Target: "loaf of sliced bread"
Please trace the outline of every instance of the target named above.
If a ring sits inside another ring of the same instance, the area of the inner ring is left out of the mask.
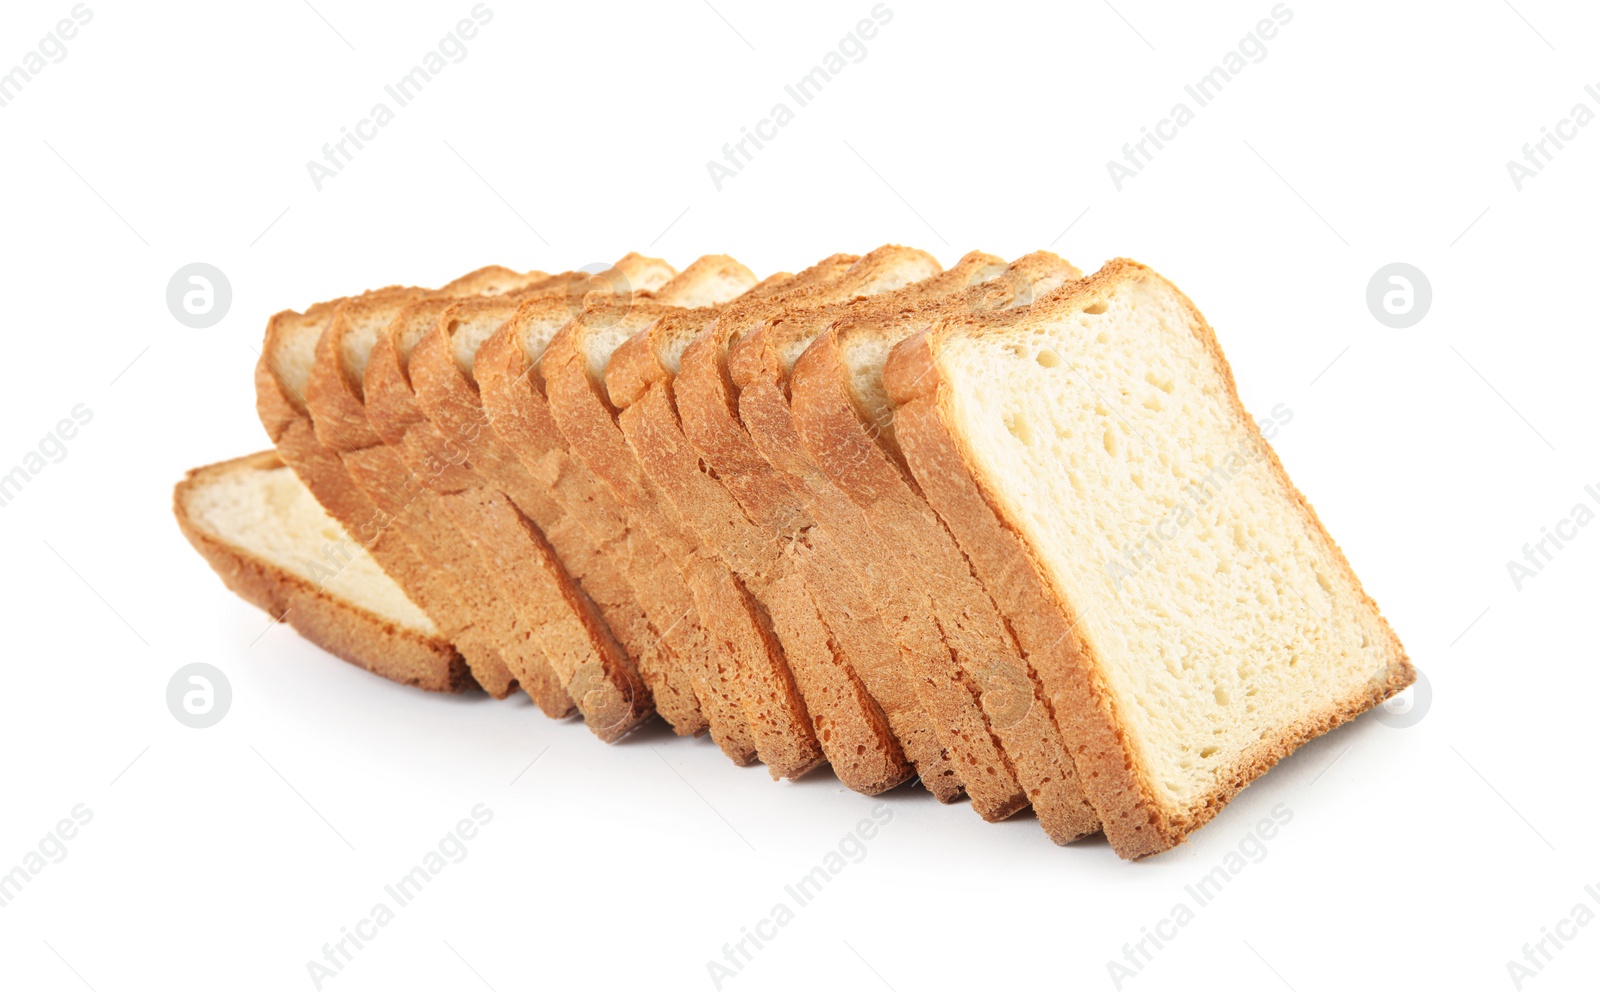
[[[886,394],[898,407],[893,431],[924,491],[1006,613],[1042,682],[1113,848],[1130,859],[1166,850],[1215,814],[1231,796],[1301,743],[1398,693],[1415,678],[1403,648],[1239,401],[1232,375],[1210,327],[1182,292],[1142,264],[1120,259],[1022,310],[948,318],[897,346],[884,371]]]
[[[433,691],[458,692],[475,685],[464,661],[437,626],[322,507],[276,453],[271,450],[192,470],[174,487],[173,510],[182,533],[232,591],[335,656],[393,681]]]

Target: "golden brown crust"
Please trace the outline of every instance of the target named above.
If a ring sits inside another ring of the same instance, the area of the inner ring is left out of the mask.
[[[408,537],[408,523],[376,505],[351,477],[339,455],[318,440],[307,409],[306,398],[290,386],[286,372],[275,367],[271,358],[287,340],[315,342],[345,299],[312,305],[303,315],[289,310],[274,315],[269,321],[255,375],[258,414],[278,452],[327,511],[359,543],[420,608],[434,620],[468,660],[475,676],[489,694],[502,698],[514,686],[496,645],[476,630],[457,599],[448,574],[427,567]],[[362,301],[410,298],[421,290],[390,286],[352,299]]]
[[[747,761],[758,752],[747,713],[736,656],[710,626],[716,619],[709,606],[735,617],[748,608],[731,589],[698,564],[704,559],[663,511],[663,497],[645,475],[630,451],[600,386],[591,378],[582,344],[583,322],[575,319],[552,338],[538,363],[552,417],[570,450],[607,489],[626,515],[630,529],[648,533],[678,575],[672,591],[686,588],[693,594],[672,629],[684,628],[691,636],[676,654],[689,673],[714,740],[734,761]],[[620,322],[634,333],[664,313],[663,308],[634,303],[625,313],[609,312],[601,319]]]
[[[547,285],[553,278],[549,274],[535,270],[524,274],[500,265],[489,265],[468,273],[448,283],[437,291],[439,296],[452,297],[494,296],[515,292],[526,288]]]
[[[940,376],[937,351],[943,339],[963,328],[964,321],[954,320],[900,343],[891,355],[884,380],[898,406],[896,423],[919,475],[930,483],[928,492],[1003,606],[1050,688],[1055,713],[1078,761],[1078,768],[1114,849],[1125,858],[1138,858],[1169,849],[1216,814],[1240,790],[1304,742],[1352,718],[1404,689],[1416,677],[1401,645],[1364,589],[1361,598],[1386,631],[1396,663],[1355,695],[1309,715],[1248,750],[1234,767],[1220,776],[1219,788],[1191,809],[1166,816],[1122,724],[1092,646],[1075,632],[1075,612],[1025,542],[1008,526],[962,438],[950,428],[948,388]],[[1191,316],[1192,326],[1227,387],[1228,402],[1261,451],[1275,479],[1304,510],[1310,529],[1356,590],[1362,589],[1350,566],[1243,407],[1229,367],[1213,332],[1190,300],[1173,288]],[[1024,326],[1039,314],[1070,310],[1096,300],[1124,280],[1157,275],[1137,262],[1117,258],[1090,277],[1067,285],[1034,305],[1038,309],[988,317],[980,323],[988,332]]]
[[[397,624],[324,590],[305,578],[285,570],[245,548],[222,539],[190,515],[190,498],[215,478],[242,471],[270,471],[284,467],[276,452],[268,451],[190,470],[173,490],[173,511],[183,535],[232,591],[335,656],[395,682],[437,692],[460,692],[476,686],[462,659],[447,639]]]
[[[850,579],[837,560],[837,546],[813,531],[788,481],[771,469],[741,423],[728,373],[727,343],[786,307],[867,297],[939,272],[938,263],[924,252],[887,245],[851,262],[835,257],[810,268],[780,293],[731,306],[698,335],[699,318],[685,318],[677,328],[666,318],[615,357],[606,377],[638,452],[674,499],[679,511],[751,589],[775,623],[786,663],[823,748],[843,782],[860,791],[877,791],[910,771],[903,744],[913,745],[925,783],[946,801],[954,798],[960,785],[937,741],[931,738],[905,693],[897,693],[890,674],[899,656],[870,607],[850,602],[838,585]],[[869,676],[893,704],[894,720],[866,683]],[[662,382],[642,397],[635,395],[638,383]],[[675,378],[667,364],[677,353],[682,361]]]
[[[719,473],[744,496],[744,510],[786,546],[781,549],[790,567],[797,569],[826,626],[840,642],[843,664],[864,685],[889,731],[915,766],[922,783],[943,802],[955,801],[964,789],[949,752],[925,710],[896,643],[868,593],[868,585],[828,527],[818,527],[807,505],[821,497],[809,489],[823,482],[808,463],[789,410],[786,385],[788,366],[783,356],[833,320],[856,309],[894,308],[941,296],[962,287],[988,267],[1004,267],[1003,259],[971,252],[953,268],[899,290],[864,299],[812,307],[777,305],[767,314],[759,308],[745,308],[756,329],[744,332],[727,356],[730,377],[737,388],[738,424],[757,450],[745,468],[772,485],[742,483],[730,474],[727,454],[718,463]],[[693,389],[695,356],[684,356]]]
[[[740,493],[737,480],[754,479],[757,487],[772,483],[759,473],[765,463],[742,435],[726,375],[726,344],[774,301],[806,298],[833,299],[877,293],[940,270],[937,261],[925,252],[890,245],[857,259],[835,255],[800,273],[781,294],[729,305],[688,344],[695,322],[661,333],[653,348],[660,369],[649,373],[663,383],[645,395],[651,414],[633,414],[625,424],[640,436],[636,451],[648,454],[659,483],[667,482],[680,524],[698,533],[779,626],[727,639],[741,653],[743,670],[766,707],[753,717],[768,751],[807,756],[828,752],[844,782],[863,791],[880,789],[891,778],[910,769],[882,711],[846,662],[798,573],[778,572],[770,552],[771,533],[750,526],[751,492]],[[668,385],[666,374],[678,356],[682,364]],[[646,419],[654,422],[655,437],[645,438]],[[781,497],[771,493],[753,497],[758,503]],[[692,453],[677,439],[682,436],[694,447]]]
[[[486,490],[468,464],[466,449],[438,432],[416,403],[406,366],[412,347],[454,301],[432,298],[406,307],[376,342],[363,379],[368,421],[407,468],[404,477],[376,476],[372,481],[406,489],[418,483],[438,494],[444,517],[432,523],[439,542],[467,540],[483,559],[476,574],[465,577],[469,595],[482,602],[497,602],[510,609],[517,639],[506,648],[506,660],[522,689],[550,716],[561,719],[577,709],[555,665],[581,653],[586,637],[573,627],[564,586],[570,584],[542,538],[502,494]]]
[[[678,734],[700,734],[708,727],[691,679],[675,656],[686,649],[699,624],[678,622],[692,606],[677,577],[677,570],[648,535],[630,527],[625,515],[601,482],[572,454],[551,417],[536,366],[528,358],[524,343],[524,321],[561,319],[571,311],[553,301],[534,298],[522,304],[509,322],[486,340],[475,358],[474,371],[490,427],[516,456],[535,485],[544,489],[586,530],[599,553],[617,561],[649,623],[646,633],[651,646],[636,654],[645,670],[660,662],[659,679],[651,682],[656,708]],[[747,751],[729,755],[744,764],[754,756]]]
[[[654,714],[652,683],[661,682],[662,665],[642,609],[638,607],[614,559],[604,554],[543,486],[539,486],[489,426],[476,383],[460,366],[454,349],[455,332],[468,321],[501,327],[517,309],[515,301],[482,298],[458,302],[446,311],[412,351],[409,370],[417,402],[441,434],[455,439],[467,449],[470,466],[488,487],[504,493],[549,543],[558,561],[577,586],[567,591],[573,614],[588,634],[589,650],[570,659],[572,671],[562,677],[590,728],[604,740],[614,741]]]
[[[1071,268],[1057,258],[1020,260],[1017,270],[995,268],[994,259],[974,253],[963,259],[961,273],[940,286],[950,292],[927,301],[909,293],[837,311],[830,330],[813,340],[796,364],[790,383],[790,412],[804,451],[835,488],[857,506],[882,553],[898,574],[881,594],[906,604],[896,612],[905,617],[932,617],[922,625],[902,623],[900,643],[920,646],[907,660],[920,675],[924,703],[977,775],[967,783],[977,808],[1005,810],[1012,792],[1021,784],[1048,834],[1061,844],[1098,829],[1097,818],[1078,784],[1075,767],[1041,701],[1034,679],[996,608],[897,461],[875,414],[858,406],[841,342],[863,338],[892,342],[919,323],[987,301],[1006,306],[1015,293],[1007,287]],[[765,357],[745,359],[747,375],[764,367],[776,373],[786,363],[776,343]],[[828,508],[827,524],[863,526],[836,505]],[[801,459],[790,455],[785,461],[793,471],[806,471]],[[761,346],[760,332],[742,350]]]
[[[495,597],[485,595],[476,578],[482,567],[472,546],[442,524],[446,516],[440,497],[411,475],[398,453],[385,445],[366,415],[364,385],[355,381],[343,361],[344,337],[357,319],[378,319],[422,297],[420,292],[346,301],[338,307],[318,340],[306,388],[306,409],[323,449],[341,462],[342,471],[315,492],[326,506],[328,499],[360,500],[382,513],[395,540],[404,542],[409,553],[389,569],[391,575],[413,585],[441,587],[440,595],[434,599],[436,618],[459,648],[479,683],[495,698],[505,698],[519,687],[512,669],[524,667],[516,655],[531,650],[510,613]]]
[[[808,306],[803,300],[786,303],[784,307],[758,316],[758,322],[741,333],[739,341],[729,348],[727,361],[732,382],[739,391],[758,379],[786,382],[794,357],[836,320],[917,309],[968,287],[986,284],[1006,272],[1006,262],[997,256],[977,251],[967,253],[951,268],[902,288],[876,296]]]
[[[805,747],[820,747],[843,784],[864,794],[877,794],[904,781],[912,772],[876,706],[839,661],[838,646],[820,618],[808,592],[783,561],[783,546],[753,528],[729,493],[704,471],[703,463],[684,438],[674,401],[672,375],[658,360],[660,348],[705,326],[716,314],[712,310],[682,310],[664,316],[629,340],[646,348],[615,352],[605,374],[608,384],[623,377],[612,374],[619,357],[636,369],[646,357],[656,365],[651,386],[624,408],[614,393],[612,403],[621,407],[617,419],[640,464],[671,501],[677,522],[733,573],[728,580],[739,584],[763,609],[751,612],[748,631],[736,642],[745,671],[757,672],[763,698],[776,698],[779,704],[758,715],[762,721],[784,720],[782,747],[794,748],[799,726],[807,728]]]

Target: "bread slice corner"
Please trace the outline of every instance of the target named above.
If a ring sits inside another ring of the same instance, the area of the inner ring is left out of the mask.
[[[191,470],[174,488],[173,510],[181,532],[231,590],[333,655],[396,682],[438,692],[460,692],[476,686],[461,656],[433,623],[320,505],[275,452],[267,451]]]

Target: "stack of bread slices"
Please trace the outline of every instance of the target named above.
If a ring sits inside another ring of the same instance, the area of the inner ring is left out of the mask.
[[[551,718],[579,717],[607,743],[658,716],[680,735],[707,735],[736,764],[762,762],[775,778],[797,778],[827,764],[848,788],[872,795],[915,779],[943,803],[966,797],[979,816],[997,821],[1029,808],[1057,844],[1100,832],[1129,859],[1169,849],[1294,747],[1396,694],[1415,679],[1402,647],[1242,406],[1212,330],[1181,291],[1142,264],[1116,259],[1089,277],[1047,251],[1010,261],[974,251],[947,270],[925,251],[888,246],[762,279],[728,256],[705,256],[683,270],[631,253],[600,274],[478,270],[436,289],[389,287],[272,316],[256,374],[257,409],[276,450],[194,470],[177,488],[174,507],[183,532],[233,590],[337,655],[383,676],[428,690],[526,694]]]

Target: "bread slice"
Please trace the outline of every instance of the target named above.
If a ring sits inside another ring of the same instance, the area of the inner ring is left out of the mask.
[[[342,302],[315,344],[305,387],[305,404],[320,442],[340,459],[351,481],[377,508],[402,525],[423,572],[440,577],[471,621],[465,633],[494,645],[501,670],[477,673],[481,683],[493,679],[494,695],[502,696],[520,686],[549,716],[569,715],[575,706],[549,664],[548,657],[509,601],[483,580],[485,566],[476,546],[451,524],[442,496],[413,476],[398,451],[388,446],[367,418],[363,380],[375,343],[403,309],[422,300],[454,300],[441,291],[370,295]],[[483,293],[563,282],[540,272],[520,274],[497,266],[474,271],[449,284],[451,293]]]
[[[1030,705],[1034,695],[1025,663],[970,578],[962,579],[960,563],[935,570],[906,557],[902,534],[886,542],[864,513],[808,459],[782,387],[788,368],[820,330],[830,325],[869,329],[874,338],[895,340],[945,308],[1003,304],[1019,288],[1030,291],[1036,279],[1062,279],[1075,271],[1052,255],[1044,272],[1033,272],[1030,261],[1009,267],[991,257],[972,253],[947,275],[884,297],[817,308],[794,308],[738,335],[728,362],[744,427],[777,475],[788,479],[816,522],[817,545],[837,548],[828,571],[834,575],[855,573],[858,581],[872,584],[906,654],[902,670],[915,675],[921,698],[957,758],[978,812],[990,819],[1001,818],[1030,802],[1047,834],[1062,844],[1097,829],[1096,819],[1077,782],[1073,763],[1043,708]],[[851,457],[870,457],[872,436],[847,419],[844,432],[854,431],[867,452],[851,451]],[[836,590],[848,584],[837,579],[826,586]]]
[[[552,419],[534,365],[550,338],[573,317],[573,310],[558,300],[530,298],[491,334],[488,320],[454,330],[447,357],[442,335],[423,342],[412,357],[413,381],[426,408],[431,392],[439,402],[429,413],[440,426],[487,416],[496,429],[476,433],[482,451],[476,464],[556,538],[562,533],[583,544],[607,574],[604,591],[629,610],[627,629],[634,636],[633,653],[663,715],[678,733],[699,733],[707,728],[700,695],[708,695],[713,709],[720,704],[705,682],[679,659],[686,654],[710,655],[701,627],[684,616],[693,604],[674,567],[649,535],[631,529],[603,484],[572,456]],[[690,265],[664,292],[681,299],[718,304],[749,290],[757,282],[748,269],[726,256],[707,256]],[[621,268],[594,278],[604,291],[590,294],[590,303],[603,307],[620,302],[638,279]],[[749,738],[718,733],[718,742],[735,762],[748,763],[754,756]],[[615,631],[624,619],[607,615]],[[561,522],[545,526],[542,515]]]
[[[657,710],[678,734],[699,734],[711,728],[715,740],[732,760],[744,765],[755,757],[748,735],[729,737],[719,729],[736,725],[727,719],[708,721],[706,712],[717,707],[720,696],[707,688],[706,673],[690,671],[688,659],[709,659],[712,653],[678,569],[648,531],[633,522],[602,481],[571,450],[552,417],[537,364],[551,338],[570,321],[577,309],[566,299],[537,296],[524,300],[509,319],[479,347],[473,363],[473,376],[492,431],[517,458],[526,472],[588,535],[599,553],[617,563],[647,620],[651,647],[634,653],[646,678],[658,662],[663,670],[651,685]]]
[[[692,595],[674,623],[694,622],[709,635],[684,646],[696,653],[679,657],[694,681],[713,735],[727,752],[743,747],[753,748],[775,777],[799,777],[823,761],[802,703],[783,664],[775,638],[759,607],[712,549],[703,547],[677,518],[669,500],[638,463],[618,424],[601,379],[610,356],[623,341],[679,307],[707,303],[707,294],[695,286],[695,280],[676,280],[656,293],[654,302],[591,309],[563,328],[550,341],[538,363],[552,417],[571,450],[605,486],[627,515],[628,529],[646,532],[678,571],[678,580]]]
[[[510,320],[518,309],[516,301],[484,299],[458,303],[447,310],[413,350],[408,369],[418,403],[440,433],[457,441],[466,449],[470,466],[491,486],[501,491],[544,534],[564,566],[597,605],[608,627],[625,647],[624,665],[602,675],[614,685],[636,694],[639,712],[650,713],[656,694],[663,696],[670,711],[681,711],[686,683],[672,676],[661,645],[622,570],[619,558],[568,512],[549,489],[536,480],[506,443],[490,427],[472,370],[482,342]],[[706,288],[715,295],[736,296],[755,283],[754,275],[733,263],[746,277]],[[571,297],[536,294],[534,301],[568,304]],[[588,673],[587,679],[598,681],[603,673]]]
[[[1077,779],[1075,763],[1038,692],[1033,672],[996,607],[894,453],[892,423],[873,408],[871,401],[883,357],[893,343],[941,313],[979,305],[1005,305],[1020,293],[1026,299],[1040,280],[1051,288],[1077,272],[1054,255],[1040,255],[1008,266],[1004,279],[983,283],[973,295],[924,312],[869,311],[845,317],[809,344],[795,363],[791,381],[791,411],[805,451],[838,490],[856,506],[887,558],[876,567],[894,569],[889,596],[914,596],[911,615],[932,614],[950,660],[935,667],[935,687],[952,678],[981,706],[986,725],[1004,754],[1005,770],[1016,777],[1049,837],[1063,844],[1098,829],[1098,820]],[[935,647],[928,642],[928,629],[903,629],[922,659]]]
[[[1004,608],[1047,689],[1111,844],[1123,857],[1136,858],[1170,848],[1215,814],[1234,794],[1294,748],[1405,688],[1415,677],[1401,645],[1243,407],[1213,331],[1185,295],[1147,267],[1121,259],[1019,312],[950,318],[897,346],[885,371],[886,392],[898,408],[894,432],[922,486]]]
[[[433,691],[460,692],[474,684],[462,658],[440,630],[326,512],[275,452],[267,451],[192,470],[174,488],[173,509],[182,533],[232,591],[335,656],[393,681]]]
[[[529,664],[518,655],[539,650],[518,629],[517,621],[503,603],[477,595],[474,577],[482,568],[470,544],[435,526],[444,512],[436,494],[419,485],[400,486],[394,480],[405,477],[403,464],[367,422],[360,383],[373,343],[391,316],[409,303],[434,295],[434,291],[415,290],[364,295],[340,302],[312,347],[310,367],[305,374],[303,404],[320,444],[339,459],[347,477],[339,489],[350,487],[377,509],[405,539],[413,552],[412,561],[393,573],[403,581],[438,581],[444,584],[465,618],[457,636],[466,644],[482,642],[490,651],[464,651],[479,682],[495,697],[504,698],[519,687],[513,669],[522,670]],[[509,285],[512,278],[535,283],[546,277],[541,273],[518,274],[492,266],[472,272],[450,284],[455,292]],[[284,355],[298,363],[303,361],[302,346],[282,349]],[[555,704],[564,707],[570,704],[558,698]]]
[[[977,769],[974,805],[990,817],[1010,815],[1022,804],[1020,787],[1008,774],[996,786],[982,769],[1006,764],[969,692],[954,677],[955,667],[930,617],[893,601],[910,599],[902,590],[874,590],[866,572],[885,574],[880,562],[887,557],[856,510],[810,463],[796,435],[788,406],[787,372],[799,350],[833,321],[859,307],[901,310],[934,300],[1005,270],[1002,259],[971,252],[950,270],[880,296],[808,307],[805,293],[792,307],[744,308],[734,343],[727,349],[729,380],[738,405],[735,416],[714,377],[701,376],[699,390],[710,397],[710,417],[703,412],[698,434],[719,437],[715,468],[752,519],[785,541],[829,627],[841,641],[848,664],[871,693],[927,788],[944,803],[956,800],[964,789],[956,764]],[[927,630],[923,654],[904,656],[895,629],[908,625]],[[819,512],[818,500],[842,504]],[[696,387],[692,363],[688,391]]]
[[[755,307],[769,308],[798,294],[846,297],[893,287],[939,270],[937,262],[923,252],[893,247],[871,253],[834,278],[797,284],[769,298],[741,302],[716,315],[689,310],[668,315],[618,349],[607,366],[606,379],[610,400],[619,411],[618,421],[640,463],[673,504],[678,519],[707,547],[713,548],[763,610],[783,655],[779,658],[754,660],[750,664],[786,665],[808,713],[815,738],[843,783],[858,791],[873,795],[906,780],[913,771],[887,718],[852,668],[848,638],[853,631],[831,629],[806,583],[800,557],[792,553],[798,534],[777,493],[744,505],[723,483],[726,460],[688,444],[684,425],[706,392],[689,388],[688,342]]]
[[[618,740],[654,712],[650,697],[626,651],[619,645],[590,597],[574,582],[545,535],[506,494],[490,484],[472,465],[471,437],[444,433],[426,416],[415,394],[409,363],[414,348],[429,337],[456,301],[432,298],[402,309],[375,343],[363,381],[367,418],[392,451],[400,455],[411,477],[440,495],[446,517],[458,539],[472,543],[481,557],[480,573],[472,578],[483,595],[509,605],[543,654],[561,697],[570,698],[592,731],[604,741]],[[536,665],[528,675],[543,676],[547,667]]]
[[[337,452],[324,445],[318,438],[306,404],[305,391],[321,334],[345,300],[339,299],[311,305],[304,313],[286,310],[270,318],[255,375],[257,412],[279,455],[324,508],[437,625],[462,654],[476,681],[491,695],[501,699],[516,688],[494,630],[486,629],[470,604],[460,597],[456,576],[448,569],[429,564],[418,551],[419,523],[416,517],[379,508],[351,476]],[[395,299],[410,300],[429,291],[413,287],[387,287],[355,298],[369,303]]]

